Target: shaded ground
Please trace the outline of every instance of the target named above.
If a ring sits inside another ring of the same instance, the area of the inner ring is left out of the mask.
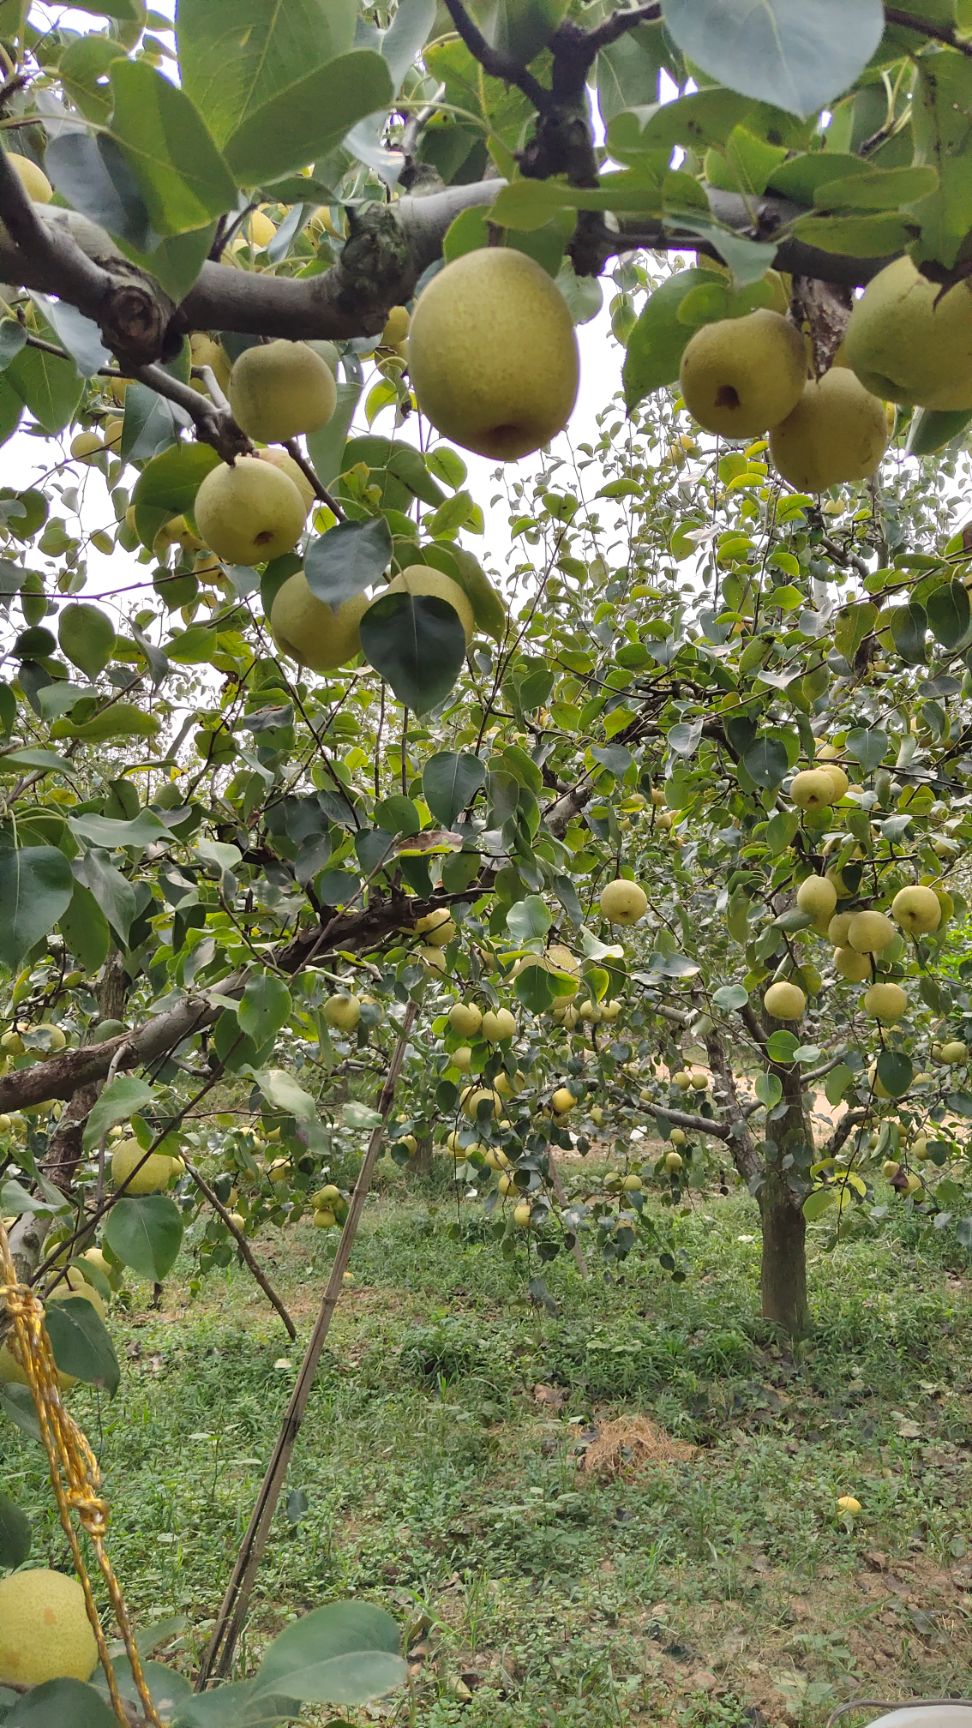
[[[396,1186],[372,1203],[292,1470],[290,1517],[281,1516],[261,1574],[249,1651],[294,1613],[350,1591],[379,1601],[400,1619],[411,1655],[412,1697],[391,1701],[381,1718],[422,1728],[663,1728],[739,1728],[766,1723],[818,1728],[844,1698],[958,1691],[967,1686],[972,1597],[969,1508],[972,1485],[972,1312],[948,1245],[901,1214],[887,1236],[811,1251],[818,1334],[799,1360],[767,1341],[754,1317],[755,1211],[746,1198],[695,1203],[691,1216],[659,1216],[660,1240],[635,1253],[611,1284],[598,1260],[586,1285],[567,1255],[543,1270],[558,1313],[528,1303],[526,1245],[506,1261],[472,1205],[458,1215],[447,1195],[412,1197]],[[112,1324],[125,1374],[115,1401],[74,1398],[103,1463],[113,1514],[113,1555],[142,1623],[182,1611],[191,1628],[174,1658],[189,1667],[222,1591],[299,1357],[244,1273],[210,1276],[195,1293],[173,1278],[161,1314],[148,1310],[144,1286]],[[306,1334],[335,1238],[301,1226],[257,1243]],[[17,1498],[47,1507],[37,1455],[17,1442],[2,1474]],[[55,1520],[48,1515],[34,1556],[64,1562]],[[864,1509],[852,1528],[835,1513],[838,1494],[855,1493]],[[673,1284],[656,1256],[670,1246],[689,1277]]]

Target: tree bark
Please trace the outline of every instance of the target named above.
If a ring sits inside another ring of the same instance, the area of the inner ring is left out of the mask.
[[[761,1291],[763,1317],[794,1338],[802,1337],[809,1328],[809,1311],[807,1295],[806,1226],[801,1204],[778,1171],[770,1168],[758,1193],[762,1230]]]
[[[795,1339],[805,1334],[809,1327],[806,1256],[806,1226],[799,1172],[805,1163],[806,1148],[812,1145],[812,1130],[806,1112],[802,1075],[796,1064],[770,1064],[782,1083],[784,1112],[778,1120],[767,1124],[767,1152],[763,1175],[758,1191],[762,1230],[761,1290],[763,1316]]]

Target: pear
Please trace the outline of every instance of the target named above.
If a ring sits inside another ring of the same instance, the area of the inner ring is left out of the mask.
[[[892,402],[921,406],[937,410],[972,409],[972,282],[967,278],[946,291],[921,273],[907,254],[893,261],[875,276],[853,308],[843,343],[845,358],[867,390]]]
[[[836,970],[841,977],[850,982],[862,982],[870,976],[871,970],[870,961],[867,955],[845,946],[840,946],[835,950],[834,961]]]
[[[53,187],[43,170],[30,159],[16,152],[9,151],[5,154],[7,162],[17,175],[32,202],[49,203],[53,197]]]
[[[873,984],[862,996],[862,1006],[865,1013],[878,1020],[888,1023],[897,1021],[907,1012],[908,1000],[906,993],[896,982],[882,981]]]
[[[247,435],[267,443],[281,442],[296,435],[314,432],[326,424],[333,415],[337,400],[334,376],[323,360],[307,344],[279,339],[245,349],[231,369],[228,394],[234,418]]]
[[[291,550],[299,539],[306,517],[303,500],[287,474],[255,457],[241,457],[231,466],[222,462],[205,476],[196,495],[194,510],[197,528],[206,545],[219,557],[233,564],[252,566]]]
[[[577,343],[567,303],[545,270],[521,251],[491,246],[466,253],[445,266],[423,291],[413,312],[408,341],[409,372],[420,410],[446,438],[483,456],[502,461],[516,460],[541,448],[566,426],[576,398],[580,370]]]
[[[706,430],[729,438],[749,439],[784,421],[799,402],[806,380],[806,355],[803,341],[797,329],[777,312],[761,309],[737,319],[723,320],[700,327],[690,339],[683,353],[680,369],[680,386],[687,408]]]
[[[903,888],[894,896],[891,907],[891,916],[903,930],[912,935],[923,935],[936,930],[941,922],[942,910],[937,894],[932,888],[921,884]]]
[[[863,910],[853,914],[848,927],[848,940],[850,948],[864,955],[881,953],[895,937],[894,927],[887,915],[874,910]]]
[[[794,804],[803,809],[816,810],[833,805],[836,789],[835,783],[826,768],[802,770],[793,777],[790,788],[790,796]]]
[[[836,485],[866,480],[875,473],[890,439],[884,403],[869,391],[849,368],[834,366],[818,380],[807,381],[797,405],[785,419],[770,430],[770,454],[780,474],[798,491],[817,493]]]
[[[836,888],[826,877],[811,874],[801,882],[796,895],[797,906],[816,920],[830,920],[834,913],[837,902]]]
[[[309,512],[315,501],[316,494],[313,486],[300,466],[286,450],[278,447],[272,446],[257,451],[258,459],[272,465],[287,475],[292,481],[305,503],[305,510]]]
[[[638,883],[619,878],[605,885],[600,896],[600,909],[607,920],[613,924],[628,926],[635,924],[643,917],[648,907],[648,897]]]
[[[270,628],[281,651],[300,664],[320,673],[325,673],[346,664],[360,652],[359,624],[369,602],[365,595],[353,596],[333,607],[312,593],[304,571],[297,571],[282,584],[273,601],[270,614]]]
[[[805,993],[799,986],[787,981],[780,981],[771,985],[763,995],[763,1005],[765,1012],[770,1016],[782,1021],[795,1021],[801,1019],[806,1010],[807,1000]]]

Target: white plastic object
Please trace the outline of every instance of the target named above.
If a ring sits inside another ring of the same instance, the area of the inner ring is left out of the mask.
[[[911,1704],[896,1708],[869,1723],[867,1728],[972,1728],[972,1703]]]

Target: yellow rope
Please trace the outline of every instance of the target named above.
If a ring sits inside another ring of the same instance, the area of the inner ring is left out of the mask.
[[[61,1522],[69,1544],[116,1719],[130,1728],[130,1718],[120,1693],[72,1513],[92,1545],[131,1667],[133,1680],[146,1720],[155,1728],[163,1728],[150,1696],[124,1597],[104,1545],[109,1506],[100,1494],[101,1474],[88,1440],[66,1409],[61,1396],[58,1373],[43,1317],[43,1305],[28,1286],[18,1282],[6,1230],[0,1219],[0,1312],[4,1304],[12,1324],[12,1343],[31,1390]]]

